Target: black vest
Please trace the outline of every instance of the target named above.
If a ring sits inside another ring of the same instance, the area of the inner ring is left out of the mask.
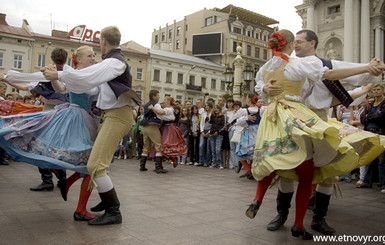
[[[148,109],[149,106],[151,105],[156,106],[154,105],[158,103],[157,102],[153,100],[150,100],[149,102],[144,105],[144,114],[143,119],[140,124],[143,125],[147,125],[151,123],[152,124],[161,124],[161,120],[159,119],[154,111]]]
[[[342,85],[339,80],[333,81],[331,81],[326,79],[321,81],[324,83],[324,84],[333,95],[337,98],[340,103],[346,107],[350,107],[349,106],[353,101],[353,99]],[[328,60],[318,57],[322,62],[324,66],[328,67],[329,69],[333,69],[331,60]]]
[[[115,78],[108,82],[109,85],[117,98],[123,93],[129,90],[131,90],[132,84],[132,77],[129,70],[129,67],[120,49],[112,49],[102,58],[104,59],[111,58],[115,58],[123,62],[126,66],[126,68],[124,72],[119,76]]]
[[[69,102],[69,97],[68,93],[66,93],[64,94],[55,92],[54,88],[52,86],[51,82],[45,82],[43,83],[41,82],[33,88],[30,92],[36,97],[40,95],[49,100],[52,99],[59,100],[65,102]],[[63,66],[59,66],[57,65],[56,67],[58,71],[62,71],[63,70]]]

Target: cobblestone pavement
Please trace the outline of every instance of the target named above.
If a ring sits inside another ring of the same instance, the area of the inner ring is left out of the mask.
[[[80,186],[80,180],[71,187],[67,202],[63,201],[58,188],[51,192],[33,192],[28,189],[40,183],[40,176],[36,167],[28,164],[11,161],[9,166],[0,165],[0,244],[9,245],[14,244],[53,245],[92,244],[197,244],[201,245],[210,244],[242,244],[309,244],[314,242],[291,237],[290,228],[294,221],[294,201],[287,221],[284,227],[275,232],[268,231],[265,226],[275,215],[275,201],[277,190],[276,185],[268,190],[263,204],[254,220],[248,218],[243,214],[254,197],[257,182],[241,178],[232,170],[227,169],[223,170],[181,165],[174,169],[171,165],[165,164],[165,168],[170,171],[166,174],[157,174],[153,172],[154,162],[148,161],[149,172],[139,172],[139,160],[115,160],[110,169],[110,174],[120,199],[123,224],[99,227],[88,226],[86,222],[73,221],[73,213],[76,207]],[[385,194],[381,194],[377,185],[370,189],[358,189],[351,183],[344,182],[340,184],[344,198],[332,199],[327,218],[328,224],[337,229],[337,235],[377,235],[385,236]],[[308,211],[305,218],[305,228],[316,235],[320,234],[310,229],[312,212]],[[100,200],[95,190],[89,201],[88,207],[95,205]],[[347,242],[344,244],[364,244]]]

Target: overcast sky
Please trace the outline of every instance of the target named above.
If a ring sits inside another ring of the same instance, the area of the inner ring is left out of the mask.
[[[161,24],[162,28],[166,23],[171,23],[175,20],[180,20],[185,16],[206,8],[210,9],[215,7],[222,8],[230,4],[247,9],[274,19],[280,22],[279,29],[288,29],[295,33],[302,28],[302,20],[296,12],[295,6],[303,3],[303,0],[235,0],[231,1],[225,0],[156,0],[140,0],[142,1],[116,0],[93,1],[85,0],[48,1],[38,0],[0,0],[0,12],[7,15],[6,19],[9,25],[21,27],[22,23],[22,19],[26,19],[32,28],[33,32],[50,35],[52,28],[57,30],[68,31],[78,25],[86,25],[86,29],[91,29],[95,31],[100,30],[105,26],[114,25],[118,26],[122,34],[122,43],[132,40],[146,47],[151,47],[151,35],[154,29],[158,29]]]

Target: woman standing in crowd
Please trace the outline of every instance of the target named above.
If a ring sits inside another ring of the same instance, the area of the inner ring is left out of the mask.
[[[209,130],[210,140],[209,138],[210,143],[210,147],[212,155],[212,163],[211,168],[218,168],[223,169],[222,154],[221,147],[222,149],[223,135],[223,131],[225,124],[225,118],[223,114],[222,113],[222,109],[219,105],[215,105],[212,115],[211,115],[209,123],[211,124],[211,128]]]
[[[239,173],[242,167],[242,166],[238,161],[236,155],[236,147],[239,141],[235,142],[233,139],[234,132],[236,128],[240,128],[240,126],[234,126],[236,119],[240,117],[239,111],[242,106],[242,102],[240,101],[234,101],[234,108],[233,115],[230,116],[228,121],[230,146],[230,155],[229,162],[230,168],[232,168],[236,167],[236,172]],[[237,166],[234,164],[237,163]]]
[[[193,163],[196,167],[199,163],[199,147],[200,129],[200,125],[201,115],[199,115],[199,111],[197,106],[193,105],[191,108],[191,133],[189,139],[189,150],[190,160],[189,165],[193,165]]]
[[[222,156],[223,160],[223,164],[225,168],[229,168],[233,169],[235,165],[230,166],[230,145],[229,132],[229,128],[230,127],[226,126],[223,131],[223,139],[222,148],[223,152]],[[226,100],[226,106],[225,110],[223,110],[225,118],[225,125],[228,125],[229,118],[233,115],[234,115],[234,101],[231,97]]]
[[[183,135],[183,137],[187,145],[189,145],[189,138],[191,131],[191,121],[189,113],[187,107],[183,107],[182,110],[180,118],[178,124],[177,124],[179,129],[182,131]],[[187,151],[186,154],[183,155],[178,157],[178,160],[179,164],[183,165],[188,162],[186,162],[187,156]]]
[[[211,101],[207,101],[204,108],[205,108],[204,111],[201,116],[200,129],[199,151],[199,164],[196,166],[203,166],[208,167],[211,163],[212,158],[210,148],[210,146],[209,131],[211,127],[210,118],[212,114],[213,105]]]

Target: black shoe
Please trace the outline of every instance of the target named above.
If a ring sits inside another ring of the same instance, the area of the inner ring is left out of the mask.
[[[293,225],[291,229],[292,236],[297,237],[302,237],[303,240],[309,240],[313,239],[313,235],[310,233],[309,233],[295,225]]]
[[[238,162],[238,166],[235,168],[235,172],[238,173],[240,172],[243,166],[240,162]]]
[[[260,205],[259,201],[256,201],[251,204],[250,205],[248,209],[246,210],[245,215],[251,219],[255,219],[254,218],[256,215],[259,209]]]
[[[252,177],[252,175],[251,171],[247,171],[247,172],[240,176],[238,177],[240,178],[244,178],[245,177],[249,178],[250,174]]]
[[[278,193],[276,201],[277,203],[277,211],[278,213],[276,217],[267,225],[267,229],[271,231],[273,231],[277,230],[282,226],[284,225],[288,217],[289,211],[290,206],[291,208],[291,200],[294,192],[284,193],[279,190],[278,189]]]
[[[104,225],[117,224],[121,224],[122,222],[122,217],[121,213],[119,209],[120,207],[120,203],[117,196],[115,189],[114,188],[109,191],[104,193],[99,193],[99,195],[102,201],[105,205],[106,207],[105,212],[103,215],[95,217],[94,219],[88,221],[89,226],[90,225]]]
[[[311,228],[316,231],[320,232],[321,234],[328,235],[332,235],[337,232],[336,231],[335,229],[331,227],[327,224],[325,219],[324,218],[320,219],[315,219],[314,217],[311,224]]]
[[[144,167],[141,166],[140,169],[140,171],[148,171],[148,169]]]
[[[45,182],[42,183],[36,187],[32,188],[34,187],[30,188],[31,191],[53,191],[54,187],[53,183],[43,183]]]
[[[9,164],[8,160],[3,160],[5,161],[0,161],[0,165],[9,165]]]
[[[87,214],[83,214],[76,212],[75,211],[73,217],[75,221],[88,221],[93,219],[95,218],[92,218],[86,215]]]
[[[67,195],[66,180],[59,180],[57,186],[59,187],[61,195],[65,202],[66,200],[67,202]]]
[[[106,209],[106,205],[102,202],[100,202],[100,203],[90,209],[92,212],[100,212],[105,210]]]
[[[160,169],[156,169],[155,171],[157,174],[162,173],[168,173],[168,171],[162,168]]]
[[[277,213],[279,214],[267,225],[267,229],[271,231],[275,231],[279,229],[286,221],[288,217],[288,214],[284,215],[286,214]]]

